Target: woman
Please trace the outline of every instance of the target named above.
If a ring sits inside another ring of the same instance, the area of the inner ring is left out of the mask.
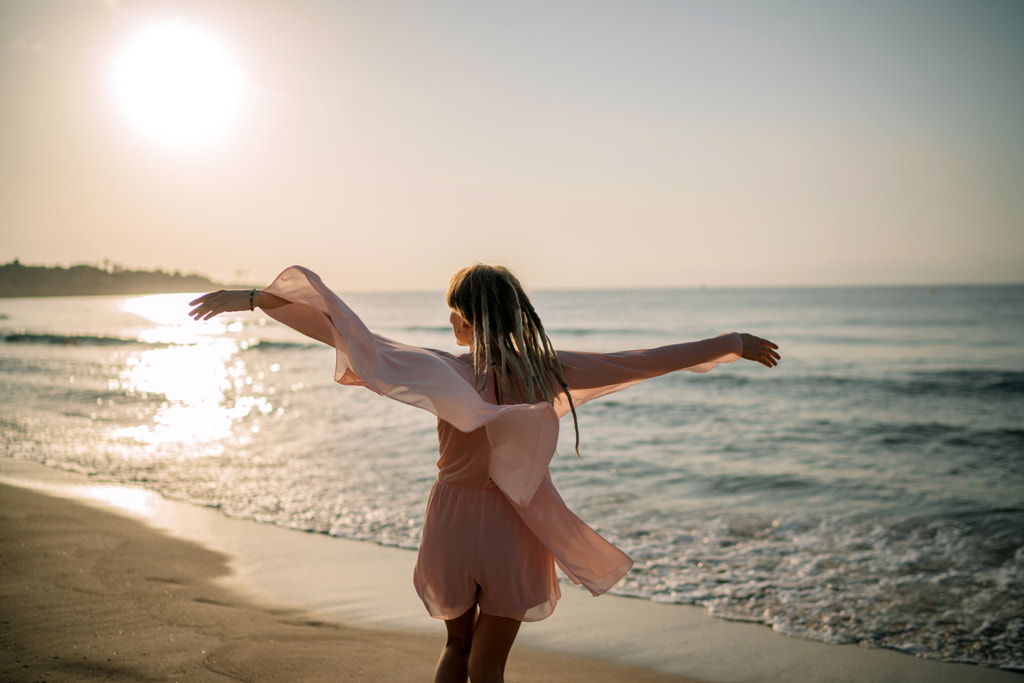
[[[706,340],[651,349],[610,354],[555,352],[531,303],[517,279],[505,268],[477,264],[458,273],[451,280],[447,297],[456,342],[470,350],[461,356],[404,345],[370,333],[358,318],[314,273],[299,267],[288,268],[265,290],[212,292],[193,301],[192,317],[203,321],[223,312],[262,309],[279,321],[337,349],[336,382],[364,386],[380,394],[427,410],[438,416],[439,476],[431,490],[414,578],[416,589],[431,615],[445,620],[448,637],[435,672],[435,681],[502,681],[506,659],[522,622],[549,617],[560,595],[555,566],[597,596],[615,584],[631,567],[632,561],[568,510],[552,484],[547,467],[555,449],[559,417],[572,413],[578,453],[579,434],[575,408],[590,400],[667,372],[684,369],[701,372],[742,357],[773,368],[779,360],[776,344],[749,334],[734,333]]]

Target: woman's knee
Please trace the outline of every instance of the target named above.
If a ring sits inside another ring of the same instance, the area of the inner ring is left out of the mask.
[[[449,633],[443,649],[452,651],[455,654],[461,654],[468,659],[472,646],[472,637],[453,636],[451,633]]]

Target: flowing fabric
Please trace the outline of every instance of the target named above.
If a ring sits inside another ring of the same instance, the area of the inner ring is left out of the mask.
[[[558,418],[570,410],[564,395],[554,403],[496,405],[475,389],[471,355],[462,356],[401,344],[370,332],[355,313],[311,271],[297,266],[285,270],[265,291],[290,303],[265,310],[273,318],[336,349],[335,380],[342,384],[367,387],[379,394],[428,411],[439,417],[440,475],[431,493],[415,581],[420,595],[433,617],[453,618],[465,612],[476,598],[467,588],[453,589],[452,584],[479,588],[481,580],[497,586],[480,600],[482,611],[529,621],[549,616],[559,595],[551,563],[552,558],[571,580],[598,595],[614,585],[632,566],[632,560],[574,515],[562,501],[547,472],[558,438]],[[658,375],[678,370],[706,372],[718,363],[738,360],[743,345],[739,335],[734,333],[711,339],[650,349],[609,354],[557,352],[576,406]],[[512,547],[517,549],[513,558],[495,558]],[[461,562],[452,561],[452,551],[466,555]],[[445,547],[455,537],[461,548]],[[465,526],[476,520],[476,529]]]

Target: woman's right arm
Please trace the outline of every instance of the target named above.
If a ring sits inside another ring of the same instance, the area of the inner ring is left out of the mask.
[[[641,381],[679,370],[687,370],[700,373],[708,371],[720,363],[732,362],[741,358],[758,362],[768,367],[774,367],[779,360],[778,347],[770,341],[745,333],[732,333],[700,341],[675,344],[656,348],[612,353],[558,352],[568,387],[575,403],[579,405],[595,398],[624,389]]]

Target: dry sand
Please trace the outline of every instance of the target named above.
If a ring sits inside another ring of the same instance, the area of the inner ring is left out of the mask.
[[[84,477],[23,461],[0,459],[0,681],[228,681],[429,681],[443,638],[443,626],[427,617],[410,586],[414,553],[226,518],[215,510],[169,501],[141,489],[94,482]],[[833,646],[782,636],[765,627],[710,618],[700,609],[609,596],[593,599],[583,591],[568,585],[553,618],[524,626],[509,663],[508,681],[789,681],[978,683],[1023,683],[1024,677],[1009,672],[926,660],[890,651],[853,646]]]

